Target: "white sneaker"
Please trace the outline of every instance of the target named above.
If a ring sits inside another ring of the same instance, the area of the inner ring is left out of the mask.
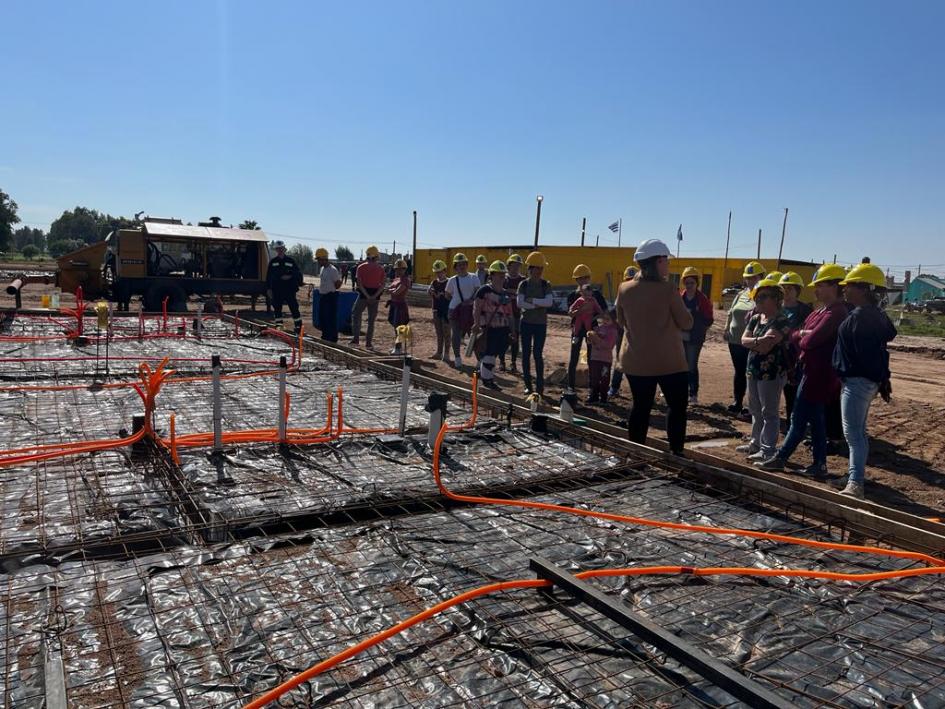
[[[849,481],[844,489],[839,492],[839,494],[853,497],[860,500],[865,499],[865,495],[864,486],[862,482]]]
[[[698,403],[698,399],[697,395],[694,394],[689,396],[689,400],[688,400],[690,405],[694,405]]]
[[[617,396],[618,392],[613,387],[609,388],[607,394],[608,398],[611,398]]]
[[[751,455],[759,451],[759,449],[754,447],[750,444],[746,443],[738,446],[735,449],[737,452],[744,453]]]
[[[456,356],[454,360],[454,365],[456,369],[461,369],[463,364],[462,361],[461,357]]]

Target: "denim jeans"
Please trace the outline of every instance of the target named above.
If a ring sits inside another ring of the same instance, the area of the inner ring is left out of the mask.
[[[863,483],[865,476],[865,467],[869,449],[869,444],[866,428],[868,414],[871,403],[878,392],[878,384],[870,379],[853,377],[843,381],[841,397],[841,406],[844,435],[849,448],[849,481]]]
[[[794,452],[803,439],[809,424],[811,429],[812,449],[814,463],[826,463],[827,458],[826,449],[825,406],[821,403],[813,403],[805,399],[803,395],[804,382],[803,378],[798,389],[791,416],[789,430],[776,455],[786,461]]]

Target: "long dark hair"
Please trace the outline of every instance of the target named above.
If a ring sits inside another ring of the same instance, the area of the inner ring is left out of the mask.
[[[659,273],[657,264],[660,257],[659,256],[655,256],[643,260],[639,262],[640,272],[639,278],[644,281],[653,281],[660,282],[664,280],[660,273]]]

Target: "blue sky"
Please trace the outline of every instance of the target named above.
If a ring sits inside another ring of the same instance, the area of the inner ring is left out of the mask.
[[[784,207],[790,207],[785,254],[791,258],[857,260],[865,254],[898,272],[921,263],[945,273],[945,91],[944,2],[805,2],[288,2],[39,3],[14,1],[4,3],[3,104],[0,114],[0,186],[19,202],[23,221],[43,226],[76,203],[129,217],[138,210],[195,221],[216,213],[232,224],[253,217],[268,231],[330,244],[405,243],[411,238],[411,210],[418,209],[420,245],[531,243],[536,194],[543,193],[542,242],[578,243],[581,218],[587,216],[589,238],[616,243],[606,225],[622,216],[624,244],[655,236],[671,239],[682,222],[684,255],[722,255],[728,210],[733,210],[732,254],[752,255],[758,228],[764,229],[763,254],[775,256]]]

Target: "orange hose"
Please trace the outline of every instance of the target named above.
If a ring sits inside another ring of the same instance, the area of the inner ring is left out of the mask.
[[[485,504],[500,505],[542,510],[596,518],[616,522],[688,532],[742,536],[816,548],[876,554],[924,562],[934,566],[945,566],[945,560],[921,553],[867,546],[818,541],[765,532],[735,528],[714,527],[655,520],[645,518],[601,512],[540,502],[460,495],[452,492],[442,483],[440,475],[440,453],[442,441],[450,427],[444,424],[437,437],[433,453],[433,472],[435,483],[443,495],[453,500],[475,504]]]
[[[261,709],[300,685],[415,625],[451,608],[488,594],[512,590],[546,588],[554,586],[552,582],[544,579],[519,579],[486,585],[464,592],[424,610],[316,664],[245,705],[244,709]],[[764,569],[733,567],[705,567],[660,566],[590,570],[574,574],[579,579],[652,575],[694,575],[698,576],[733,575],[766,577],[777,576],[863,582],[935,574],[945,574],[945,568],[940,567],[858,574],[851,574],[790,569]]]

